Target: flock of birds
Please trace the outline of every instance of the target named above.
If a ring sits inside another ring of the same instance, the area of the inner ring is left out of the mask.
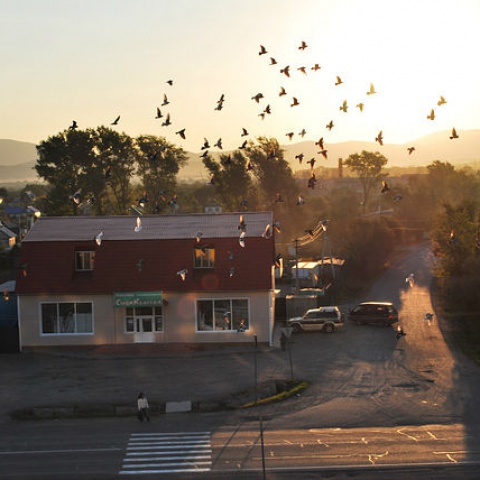
[[[164,93],[162,103],[156,107],[155,120],[161,120],[161,127],[170,127],[172,123],[172,115],[166,108],[171,104],[168,95]],[[297,245],[303,246],[315,240],[326,231],[328,221],[322,220],[311,230],[306,230],[303,237],[296,239]],[[263,109],[257,114],[261,120],[265,120],[272,112],[272,105],[266,101],[267,95],[259,91],[250,98]],[[223,150],[222,137],[213,142],[204,137],[204,141],[200,148],[200,157],[207,157],[211,148]],[[314,189],[317,182],[314,170],[317,159],[313,157],[304,163],[310,166],[307,184],[307,189]],[[291,108],[297,108],[302,102],[298,94],[288,96],[286,87],[281,84],[277,96],[291,98],[289,104]],[[318,140],[313,143],[318,149],[317,154],[328,160],[328,151],[324,134],[320,134]],[[244,249],[247,229],[243,215],[241,215],[238,223],[239,237],[239,245]],[[266,47],[261,44],[258,53],[259,57],[266,56],[270,59],[268,66],[274,68],[279,64],[276,58],[270,55]],[[302,75],[321,70],[321,66],[316,63],[309,67],[302,65],[295,69]],[[448,103],[444,97],[440,96],[435,108],[431,108],[426,120],[434,121],[436,117],[436,108]],[[241,127],[239,134],[242,142],[237,149],[242,150],[247,147],[249,133],[247,128]],[[279,69],[280,76],[287,81],[294,73],[294,69],[288,64]],[[272,225],[267,225],[262,236],[270,239],[274,231],[280,231],[279,221]],[[226,101],[225,94],[221,93],[213,107],[214,111],[222,112]],[[148,155],[151,160],[161,159],[165,151],[166,146]],[[82,202],[81,189],[69,196],[71,200],[79,206]],[[347,114],[350,107],[348,100],[343,100],[339,107],[340,112]],[[175,135],[184,140],[187,138],[186,128],[181,128],[175,131]],[[378,93],[371,82],[365,93],[367,98]],[[381,129],[375,137],[375,142],[382,146],[385,140]],[[168,203],[175,214],[178,208],[175,194]],[[345,82],[338,74],[332,84],[340,89]],[[133,228],[135,232],[140,232],[142,228],[142,222],[139,215]],[[181,280],[185,281],[188,271],[185,267],[177,272]],[[366,106],[366,100],[356,103],[355,107],[362,113]],[[304,195],[297,194],[296,205],[302,206],[305,202]],[[144,207],[148,201],[146,193],[138,201],[139,207]],[[334,120],[330,120],[324,127],[326,131],[331,131],[335,126]],[[388,184],[383,180],[380,194],[390,191]],[[298,153],[295,157],[301,166],[305,158],[304,153]],[[297,47],[300,52],[307,50],[308,46],[304,40]],[[111,174],[111,165],[108,165],[103,176],[107,180]],[[100,246],[104,232],[100,232],[95,238],[96,243]],[[255,167],[247,157],[246,166],[248,172]],[[454,139],[460,138],[454,127],[449,138]],[[291,141],[296,134],[292,130],[284,134]],[[111,123],[112,127],[119,124],[121,117],[119,114]],[[302,138],[307,134],[306,128],[301,128],[297,134]],[[206,185],[214,185],[216,181],[212,173]],[[282,193],[278,192],[276,196],[275,202],[283,202]],[[73,121],[68,129],[74,130],[78,128],[77,122]],[[407,151],[410,156],[415,150],[415,146],[408,146]],[[277,153],[273,149],[266,154],[275,158]],[[196,236],[201,250],[201,231]],[[167,80],[166,85],[173,86],[173,80]],[[228,274],[233,275],[235,270],[233,265]],[[242,200],[241,206],[246,208],[246,200]],[[400,200],[401,196],[396,194],[394,201]],[[143,263],[139,263],[139,271],[143,267]],[[232,158],[228,155],[225,164]],[[163,193],[162,199],[167,200]],[[280,262],[278,256],[275,262]]]

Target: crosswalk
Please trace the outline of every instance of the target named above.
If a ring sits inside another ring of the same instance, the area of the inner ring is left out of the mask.
[[[142,474],[166,473],[205,472],[211,470],[212,458],[211,436],[210,432],[181,432],[179,433],[134,433],[130,435],[126,454],[124,458],[122,468],[119,474],[135,475]]]

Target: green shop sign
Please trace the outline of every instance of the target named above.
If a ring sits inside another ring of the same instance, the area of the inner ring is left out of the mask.
[[[162,305],[162,292],[141,292],[125,293],[123,292],[119,293],[115,292],[114,295],[114,307],[126,307],[157,306]]]

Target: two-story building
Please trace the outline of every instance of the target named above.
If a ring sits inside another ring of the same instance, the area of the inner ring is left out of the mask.
[[[42,217],[35,223],[22,242],[16,287],[21,348],[47,346],[125,344],[140,342],[171,343],[251,342],[254,334],[259,342],[272,343],[274,320],[274,262],[275,254],[271,212],[245,213],[232,213],[142,216]]]

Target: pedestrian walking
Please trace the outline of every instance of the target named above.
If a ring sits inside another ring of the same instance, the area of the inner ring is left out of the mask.
[[[149,412],[148,413],[149,407],[148,401],[143,392],[139,392],[137,399],[138,413],[138,419],[142,422],[145,420],[150,421]]]

